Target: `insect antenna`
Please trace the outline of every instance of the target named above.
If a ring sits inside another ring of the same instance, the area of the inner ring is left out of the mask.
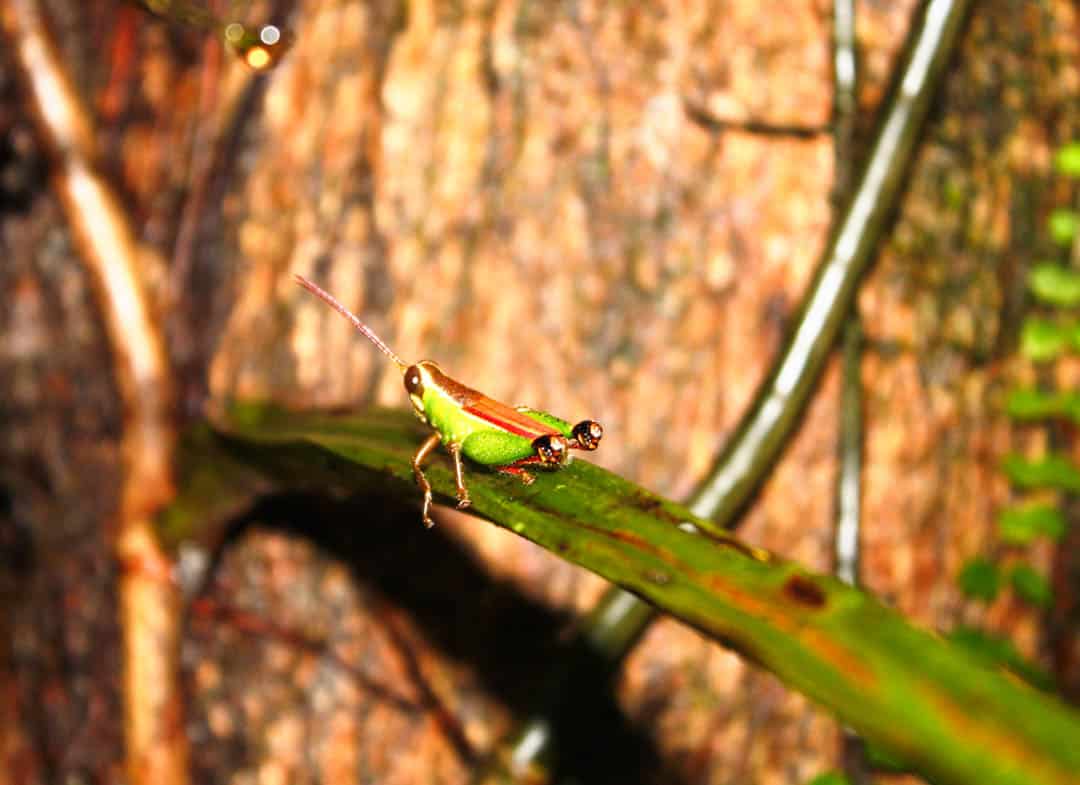
[[[318,297],[346,318],[402,370],[407,368],[408,364],[404,362],[362,321],[330,294],[311,281],[298,274],[294,274],[297,283]]]

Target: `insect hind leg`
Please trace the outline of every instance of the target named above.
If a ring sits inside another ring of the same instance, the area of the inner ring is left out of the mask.
[[[453,460],[455,473],[455,481],[458,501],[457,508],[462,509],[469,507],[471,502],[467,488],[464,481],[464,471],[461,453],[462,447],[460,443],[449,443],[448,448]]]

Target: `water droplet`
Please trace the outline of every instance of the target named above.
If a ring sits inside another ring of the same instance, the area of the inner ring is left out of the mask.
[[[227,25],[224,34],[226,39],[231,43],[235,44],[242,41],[246,33],[244,26],[236,21]]]
[[[281,38],[281,32],[275,25],[265,25],[260,31],[259,37],[263,44],[270,46],[277,44]]]

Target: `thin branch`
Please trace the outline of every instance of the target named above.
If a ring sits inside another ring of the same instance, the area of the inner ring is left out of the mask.
[[[834,542],[835,570],[838,577],[852,585],[858,585],[860,510],[860,482],[862,463],[861,380],[861,331],[857,308],[853,308],[844,329],[842,384],[840,406],[839,466],[837,492],[837,511]],[[834,0],[834,69],[835,87],[834,114],[836,121],[834,144],[837,195],[843,196],[853,168],[856,75],[855,29],[855,10],[853,0]]]
[[[842,344],[842,376],[839,406],[838,465],[833,545],[834,571],[840,579],[853,586],[859,585],[863,449],[862,372],[862,327],[857,305],[852,305],[843,329]],[[833,0],[834,150],[834,198],[839,205],[849,198],[857,159],[856,132],[858,83],[859,79],[856,28],[856,10],[854,0]],[[840,767],[853,785],[869,785],[869,776],[864,745],[861,739],[847,727],[841,729]]]
[[[854,300],[860,278],[872,262],[900,196],[931,101],[961,31],[970,0],[931,0],[909,36],[908,56],[901,67],[899,86],[883,111],[882,120],[854,190],[825,251],[813,283],[805,299],[796,327],[729,443],[713,467],[695,502],[715,508],[714,519],[721,523],[729,522],[742,510],[763,482],[797,425]]]
[[[718,132],[739,132],[764,136],[791,137],[810,140],[829,133],[831,129],[829,125],[804,125],[773,123],[765,121],[729,119],[715,116],[707,107],[685,98],[683,105],[688,118],[692,121],[711,131]]]

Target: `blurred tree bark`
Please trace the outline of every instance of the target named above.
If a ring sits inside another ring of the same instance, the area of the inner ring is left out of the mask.
[[[281,66],[257,77],[225,54],[214,36],[121,3],[44,2],[68,71],[92,112],[100,161],[142,243],[158,252],[141,271],[174,368],[180,419],[193,419],[207,400],[242,394],[304,405],[403,404],[397,374],[331,314],[304,298],[288,278],[293,270],[315,278],[370,321],[404,358],[436,357],[456,376],[502,399],[603,421],[608,435],[595,460],[667,495],[683,496],[708,465],[766,369],[811,273],[831,217],[829,18],[822,4],[787,5],[782,15],[754,3],[596,4],[373,2],[222,3],[211,8],[280,20],[296,42]],[[188,613],[183,648],[194,781],[458,782],[538,688],[529,678],[557,650],[561,629],[598,597],[602,584],[502,533],[446,513],[434,534],[420,531],[414,512],[288,498],[259,506],[236,528]],[[965,606],[952,580],[964,559],[993,542],[993,511],[1009,497],[998,459],[1021,440],[996,406],[1003,388],[1027,370],[1011,359],[1028,264],[1045,250],[1044,215],[1069,195],[1049,167],[1053,147],[1080,134],[1080,22],[1072,2],[978,3],[884,257],[863,290],[867,434],[863,574],[866,585],[931,627],[976,621],[1009,633],[1025,653],[1049,661],[1042,618],[1005,597],[985,611]],[[59,201],[8,50],[0,58],[0,272],[8,306],[0,314],[0,602],[0,634],[12,644],[0,656],[0,782],[114,781],[123,773],[117,564],[106,523],[120,503],[122,409],[104,324]],[[613,711],[623,734],[597,738],[596,755],[623,756],[611,780],[801,782],[832,763],[837,729],[807,703],[691,631],[664,621],[652,628],[623,674]],[[837,384],[834,368],[742,531],[748,538],[821,570],[829,563]],[[864,74],[860,111],[871,118],[915,3],[857,3]],[[184,568],[208,557],[198,542],[182,550]]]

